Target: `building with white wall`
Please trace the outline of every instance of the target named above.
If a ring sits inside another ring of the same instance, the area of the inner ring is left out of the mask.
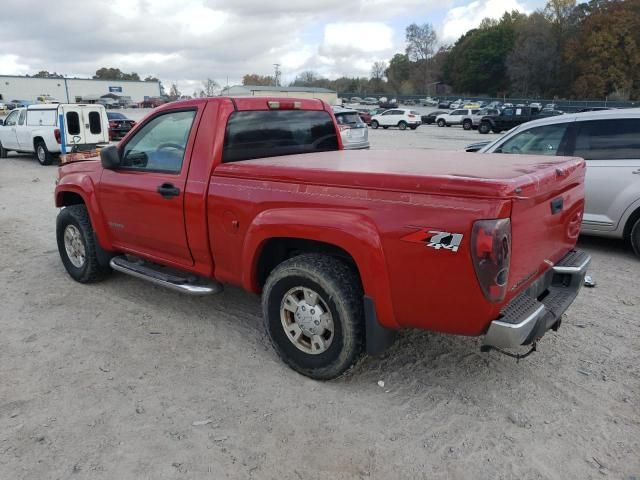
[[[102,80],[71,78],[41,78],[5,75],[0,75],[0,102],[8,102],[12,100],[24,100],[35,102],[37,97],[43,95],[48,95],[60,102],[67,103],[80,102],[87,98],[98,98],[103,95],[111,93],[129,97],[135,102],[141,102],[147,97],[156,97],[161,94],[159,82],[130,81],[116,80]]]
[[[310,98],[321,99],[331,105],[335,105],[338,103],[337,98],[337,92],[326,88],[304,87],[287,87],[265,86],[239,85],[234,85],[223,89],[221,95],[226,96],[260,96],[283,97]]]

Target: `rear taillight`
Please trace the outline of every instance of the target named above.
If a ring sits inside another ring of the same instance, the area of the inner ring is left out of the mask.
[[[60,129],[55,129],[54,132],[54,136],[58,144],[61,144],[61,134]]]
[[[267,104],[270,110],[282,110],[301,109],[301,102],[297,101],[268,101]]]
[[[350,130],[352,128],[348,125],[340,124],[339,126],[339,130],[342,131]]]
[[[483,220],[476,221],[473,226],[471,241],[471,252],[477,279],[486,298],[493,303],[502,301],[506,296],[511,253],[511,228],[510,219]]]
[[[109,124],[109,128],[116,128],[118,127],[118,123],[114,121],[110,121]]]
[[[411,114],[410,115],[409,113],[408,118],[415,118],[415,115]]]

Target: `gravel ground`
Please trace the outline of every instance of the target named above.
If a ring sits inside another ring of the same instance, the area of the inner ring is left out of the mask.
[[[539,479],[640,478],[640,293],[638,286],[640,263],[622,242],[584,238],[580,245],[594,256],[591,270],[598,287],[584,290],[568,312],[559,333],[546,335],[535,354],[520,363],[495,353],[480,354],[478,339],[411,331],[402,332],[397,343],[380,358],[367,358],[339,380],[321,383],[300,376],[280,363],[262,330],[259,298],[231,287],[217,297],[189,298],[120,274],[91,287],[74,283],[64,271],[56,249],[54,230],[56,212],[52,200],[56,167],[42,167],[25,155],[0,161],[0,365],[0,479],[362,479]],[[372,148],[460,148],[480,137],[475,132],[424,126],[415,131],[370,131]]]

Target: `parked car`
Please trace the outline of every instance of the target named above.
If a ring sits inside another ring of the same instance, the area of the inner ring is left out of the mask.
[[[162,105],[166,104],[167,102],[164,98],[160,97],[146,97],[141,104],[142,109],[143,108],[155,108]]]
[[[0,111],[1,111],[5,112],[4,111],[8,110],[8,108],[7,104],[0,102]]]
[[[465,103],[462,108],[469,109],[477,109],[475,110],[482,108],[480,103],[478,102],[468,102],[470,103]]]
[[[542,109],[542,104],[538,102],[533,102],[528,105],[533,109],[543,110]]]
[[[105,107],[105,109],[118,109],[122,107],[118,101],[118,100],[110,98],[99,98],[97,102]]]
[[[500,110],[493,108],[483,108],[478,110],[475,114],[473,114],[471,118],[472,122],[472,128],[477,129],[480,124],[482,119],[486,116],[496,116],[500,114]]]
[[[482,117],[478,126],[479,133],[486,134],[492,131],[495,133],[499,133],[503,131],[509,130],[523,123],[540,117],[533,113],[530,107],[506,107],[501,110],[498,115],[489,115]]]
[[[582,225],[582,234],[624,239],[630,241],[636,254],[640,257],[640,108],[588,112],[543,118],[521,125],[481,150],[482,153],[504,153],[555,156],[564,155],[585,158],[587,167],[585,186],[586,205]]]
[[[359,103],[362,103],[364,105],[378,105],[378,101],[376,98],[372,97],[366,97]]]
[[[382,108],[386,110],[391,109],[398,108],[398,103],[397,103],[394,98],[393,100],[386,102],[381,102],[380,104],[380,108]]]
[[[415,100],[411,99],[407,99],[401,102],[407,106],[411,106],[416,105],[416,104]]]
[[[350,368],[365,351],[377,355],[392,343],[397,329],[417,328],[463,335],[484,336],[482,350],[534,347],[548,330],[560,327],[562,316],[577,295],[590,259],[586,253],[574,251],[577,238],[572,227],[583,211],[583,159],[493,156],[479,163],[477,156],[460,152],[405,151],[402,155],[384,151],[339,151],[337,124],[326,103],[312,99],[231,98],[217,97],[169,103],[154,110],[119,144],[102,149],[99,157],[61,165],[53,198],[59,211],[55,226],[60,261],[72,279],[82,284],[100,281],[111,269],[194,296],[221,292],[224,284],[237,285],[262,296],[262,314],[267,336],[284,362],[303,375],[320,380],[335,378]],[[562,197],[562,215],[550,208]]]
[[[115,112],[107,112],[107,117],[109,121],[109,136],[111,140],[115,140],[119,139],[123,137],[132,129],[136,122],[132,120],[127,117],[123,113]]]
[[[422,106],[436,106],[438,105],[438,101],[430,97],[426,97],[428,98],[420,99],[419,102]]]
[[[7,103],[7,108],[8,110],[12,110],[16,108],[26,107],[34,103],[26,100],[11,100],[11,101]]]
[[[371,128],[376,129],[380,126],[385,129],[397,126],[400,130],[404,130],[408,128],[415,130],[421,123],[420,113],[407,109],[393,109],[393,108],[380,114],[373,116],[371,122]]]
[[[611,107],[586,107],[578,110],[577,113],[580,113],[594,111],[598,111],[611,110]]]
[[[450,109],[451,107],[452,101],[448,100],[440,100],[437,105],[437,108],[442,109]]]
[[[471,130],[473,126],[472,116],[477,113],[480,109],[468,109],[457,109],[450,112],[441,114],[436,118],[436,122],[439,127],[449,127],[453,125],[462,125],[465,130]]]
[[[364,109],[357,109],[357,111],[360,117],[365,124],[369,125],[371,122],[372,114],[370,110]]]
[[[93,149],[98,145],[109,143],[109,125],[105,109],[102,105],[57,104],[36,104],[25,108],[15,108],[0,124],[0,158],[6,158],[9,151],[34,153],[36,158],[41,165],[50,165],[53,160],[53,155],[61,152],[62,137],[64,136],[65,152]],[[60,129],[59,118],[61,114],[64,118],[64,131]]]
[[[361,119],[358,111],[350,109],[334,109],[334,113],[340,132],[342,141],[344,148],[348,150],[355,149],[367,149],[370,147],[368,137],[368,128],[364,121]]]
[[[450,104],[450,109],[454,110],[463,108],[464,104],[464,103],[462,99],[459,99]]]
[[[449,112],[442,110],[438,110],[425,115],[421,115],[421,120],[422,124],[425,124],[430,125],[435,123],[437,116],[441,115]]]
[[[46,94],[44,94],[36,97],[36,103],[43,104],[56,104],[60,103],[59,101],[50,95]]]
[[[354,96],[356,97],[351,97],[350,102],[350,103],[357,104],[361,104],[363,101],[364,100],[360,97]]]

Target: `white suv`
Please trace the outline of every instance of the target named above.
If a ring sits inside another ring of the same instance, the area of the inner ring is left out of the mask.
[[[532,154],[545,155],[562,155],[582,157],[586,160],[587,168],[585,184],[586,202],[581,231],[585,234],[629,240],[636,254],[640,257],[640,108],[579,113],[550,117],[525,123],[515,128],[505,135],[481,149],[480,153]]]
[[[376,129],[380,126],[385,129],[389,128],[390,126],[397,127],[401,130],[405,130],[408,128],[415,130],[421,123],[421,115],[415,111],[407,109],[391,109],[373,116],[370,124],[371,128]]]
[[[439,115],[436,120],[437,125],[440,127],[455,125],[462,125],[465,130],[471,130],[473,126],[473,122],[472,117],[479,112],[479,109],[457,109],[450,112]]]

